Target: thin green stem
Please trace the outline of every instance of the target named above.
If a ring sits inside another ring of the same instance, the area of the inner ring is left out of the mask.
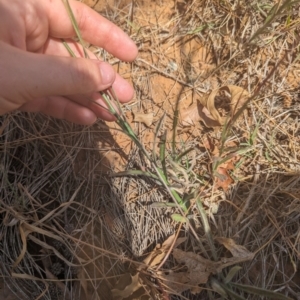
[[[205,211],[202,204],[200,197],[198,196],[196,199],[196,204],[199,211],[202,222],[204,229],[206,235],[208,240],[213,257],[216,262],[218,259],[218,258],[215,247],[214,245],[210,227],[206,212]]]

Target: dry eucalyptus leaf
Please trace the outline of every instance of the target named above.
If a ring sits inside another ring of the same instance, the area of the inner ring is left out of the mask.
[[[155,248],[143,261],[144,263],[150,267],[155,267],[153,266],[157,265],[162,261],[172,245],[175,239],[175,234],[172,235],[166,239],[162,245],[158,244]]]
[[[177,249],[173,249],[173,255],[177,262],[185,265],[189,269],[185,272],[175,272],[177,273],[171,271],[167,272],[162,272],[158,273],[159,278],[161,279],[168,288],[170,293],[180,293],[187,290],[191,290],[192,293],[199,293],[202,289],[198,284],[205,284],[207,281],[210,275],[219,265],[219,264],[206,259],[192,252],[187,252]]]
[[[197,284],[193,286],[191,282],[191,279],[189,278],[190,274],[189,272],[177,272],[177,273],[170,271],[166,272],[158,272],[158,277],[162,280],[163,280],[164,285],[168,288],[168,292],[171,294],[180,294],[184,292],[184,291],[191,290],[194,294],[199,293],[200,293],[202,289]],[[206,282],[207,280],[205,277],[204,281]]]
[[[238,161],[240,159],[239,155],[235,155],[231,157],[226,161],[217,166],[217,168],[214,174],[215,188],[219,188],[220,187],[225,191],[227,191],[230,185],[234,182],[228,171],[233,169],[234,171],[235,167],[234,163]],[[215,160],[219,160],[221,158],[216,157],[212,158]]]
[[[213,151],[217,148],[215,144],[212,139],[208,136],[207,136],[203,138],[202,143],[200,146],[202,146],[206,149],[211,153],[213,153]],[[219,154],[219,150],[218,153],[216,154]]]
[[[204,106],[199,102],[196,103],[185,110],[180,114],[181,118],[181,122],[183,126],[192,126],[196,124],[197,124],[197,122],[201,121],[208,127],[216,127],[221,125],[216,121],[214,119],[210,113],[205,106]]]
[[[233,85],[227,85],[222,87],[211,92],[211,93],[207,99],[207,102],[204,104],[215,121],[217,121],[220,125],[224,125],[227,118],[228,117],[224,117],[220,116],[215,104],[215,99],[219,92],[224,91],[228,92],[230,95],[230,112],[233,116],[242,105],[247,101],[249,97],[249,93],[244,89],[240,87]]]
[[[209,275],[219,273],[225,268],[251,259],[255,255],[242,246],[236,245],[234,241],[230,239],[218,238],[217,240],[227,248],[232,253],[233,257],[229,258],[221,258],[221,260],[216,262],[206,259],[196,253],[183,251],[179,249],[173,249],[173,256],[178,263],[186,267],[188,271],[182,272],[175,272],[171,270],[157,273],[158,277],[162,280],[164,285],[168,288],[170,293],[181,293],[189,289],[193,294],[201,292],[202,288],[198,285],[204,284],[208,281]]]
[[[231,116],[233,116],[242,105],[248,100],[249,96],[248,92],[242,88],[234,85],[227,85],[212,91],[208,97],[203,97],[199,99],[199,101],[182,112],[181,113],[181,122],[183,126],[190,126],[194,125],[201,120],[207,127],[217,127],[225,124],[227,117],[221,116],[216,107],[216,96],[221,92],[226,92],[230,94],[230,102],[229,104]]]
[[[231,104],[239,108],[247,101],[250,95],[249,94],[246,90],[238,86],[232,85],[228,85],[223,88],[227,88],[231,94]]]
[[[116,286],[119,287],[124,287],[123,289],[119,289],[117,288],[112,290],[113,299],[124,299],[130,296],[142,286],[139,279],[139,273],[133,276],[131,274],[127,273],[123,275],[122,275]]]
[[[176,248],[181,244],[187,240],[187,237],[179,237],[176,241],[174,245],[174,248]]]
[[[230,266],[247,261],[252,260],[255,254],[247,250],[244,246],[238,245],[237,245],[233,239],[220,237],[215,239],[217,241],[230,251],[233,256],[234,257],[227,258],[223,257],[219,263],[219,265],[217,269],[217,273],[221,271],[223,269]]]
[[[186,252],[182,250],[178,249],[174,249],[173,252],[173,256],[176,260],[176,261],[180,263],[185,264],[190,271],[197,269],[198,272],[203,273],[214,273],[215,269],[215,267],[219,265],[219,263],[206,259],[199,255],[193,252]]]
[[[243,246],[239,245],[236,244],[234,240],[229,238],[220,237],[215,239],[217,240],[217,241],[230,251],[234,258],[246,258],[250,259],[252,258],[254,254],[248,250]]]
[[[135,113],[134,116],[134,120],[132,121],[136,122],[140,122],[144,124],[149,127],[152,125],[153,121],[153,113],[146,113],[148,114],[142,113]]]
[[[226,192],[231,184],[233,183],[233,179],[231,177],[228,173],[227,169],[223,167],[218,167],[215,173],[215,188],[219,188],[220,187]]]

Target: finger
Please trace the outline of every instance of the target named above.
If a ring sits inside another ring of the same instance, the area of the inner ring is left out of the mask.
[[[113,84],[113,87],[117,97],[120,102],[126,102],[130,101],[133,97],[134,91],[131,85],[119,75],[116,73],[116,78]],[[68,57],[71,55],[63,44],[61,40],[57,39],[50,39],[46,44],[44,49],[44,53],[52,55],[64,56]],[[77,58],[78,56],[83,57],[84,55],[81,45],[71,40],[65,40]],[[95,54],[87,49],[90,58],[96,58]],[[87,93],[85,96],[89,96]]]
[[[77,21],[83,39],[90,43],[101,47],[122,60],[127,61],[133,61],[137,55],[137,48],[133,41],[117,26],[103,17],[97,12],[85,5],[77,1],[69,0],[70,5]],[[57,38],[70,38],[74,37],[75,33],[69,17],[65,7],[61,0],[56,0],[54,1],[49,1],[49,25],[50,35]]]
[[[67,120],[71,122],[83,125],[90,125],[94,123],[98,117],[106,121],[115,121],[115,117],[107,111],[105,103],[103,99],[98,99],[96,104],[90,101],[86,107],[67,98],[60,96],[50,96],[52,97],[39,98],[27,103],[20,107],[20,111],[33,112],[39,112],[56,118],[61,119]]]
[[[1,54],[0,65],[0,70],[7,70],[6,74],[0,77],[2,90],[0,91],[3,96],[14,101],[19,101],[20,105],[35,98],[57,95],[88,94],[105,89],[111,86],[115,79],[115,72],[109,64],[97,60],[93,60],[78,58],[68,58],[25,52],[0,41],[0,50]]]
[[[48,38],[44,46],[42,53],[52,55],[70,57],[71,55],[61,39],[53,38]],[[71,39],[64,39],[65,44],[66,43],[73,53],[75,57],[79,57],[84,58],[85,56],[84,50],[80,44]],[[87,54],[90,59],[99,59],[93,52],[88,49],[86,49]]]
[[[50,97],[37,99],[36,99],[23,105],[20,109],[21,111],[32,112],[39,112],[59,119],[63,119],[68,121],[82,125],[91,125],[96,121],[97,117],[93,111],[88,108],[78,104],[66,98],[59,96]]]
[[[134,90],[130,83],[118,74],[117,73],[116,78],[112,86],[116,95],[118,100],[122,103],[126,103],[133,99],[134,94]]]

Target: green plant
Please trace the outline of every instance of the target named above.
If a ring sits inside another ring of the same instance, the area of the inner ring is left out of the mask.
[[[177,131],[179,116],[178,101],[176,104],[173,120],[171,146],[169,150],[166,132],[162,129],[164,120],[164,115],[158,122],[155,131],[155,136],[153,148],[151,153],[148,152],[126,119],[118,100],[112,88],[100,93],[108,107],[103,107],[116,117],[116,122],[124,133],[131,139],[150,165],[149,169],[145,171],[139,170],[131,170],[113,175],[114,176],[144,176],[149,177],[165,189],[174,203],[163,203],[156,204],[156,207],[177,207],[181,213],[172,215],[173,220],[180,223],[188,223],[193,232],[193,228],[189,221],[192,216],[190,212],[191,202],[191,198],[193,199],[201,220],[205,234],[209,247],[209,254],[200,241],[201,252],[212,257],[215,262],[219,259],[211,229],[208,216],[202,202],[201,196],[197,189],[198,185],[192,185],[186,194],[179,188],[175,188],[172,181],[171,170],[179,178],[184,178],[187,184],[194,179],[192,172],[189,169],[189,160],[188,155],[192,150],[192,148],[184,149],[177,149]],[[254,99],[258,94],[260,90],[275,71],[280,61],[267,76],[258,86],[254,94],[224,125],[221,136],[221,142],[220,159],[213,162],[212,171],[213,175],[218,167],[222,164],[230,160],[233,156],[244,154],[253,150],[259,127],[258,123],[245,146],[241,145],[235,149],[229,149],[225,147],[226,142],[232,134],[232,129],[237,119],[243,113],[250,101]],[[237,270],[233,268],[226,277],[221,274],[216,280],[214,276],[211,282],[214,290],[224,297],[231,297],[235,299],[245,299],[236,293],[237,290],[249,293],[272,297],[280,299],[288,299],[281,295],[257,288],[231,284],[231,280]],[[265,28],[269,26],[275,19],[275,15],[271,9],[269,18],[267,18],[261,30],[258,31],[250,38],[249,43],[261,34],[265,32]],[[282,12],[287,0],[282,6],[278,5],[274,7],[275,13]],[[83,45],[81,39],[80,34],[77,29],[76,31],[79,42]],[[77,26],[73,17],[73,26]],[[157,152],[157,143],[159,146],[159,155]],[[74,56],[70,48],[69,53]],[[194,230],[195,237],[199,239]]]

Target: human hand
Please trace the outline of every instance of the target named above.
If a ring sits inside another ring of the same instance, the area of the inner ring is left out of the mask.
[[[12,1],[0,0],[0,115],[17,109],[30,112],[41,112],[54,117],[85,125],[92,124],[99,117],[109,121],[114,119],[107,111],[89,100],[92,99],[100,104],[104,104],[98,92],[112,86],[120,102],[127,102],[133,97],[133,90],[129,83],[116,73],[109,64],[97,60],[81,58],[71,58],[68,52],[61,42],[62,37],[78,55],[80,51],[80,46],[72,40],[75,35],[69,16],[62,0],[16,0]],[[80,31],[84,40],[90,43],[103,48],[120,59],[126,61],[131,61],[137,56],[137,48],[131,39],[119,28],[82,3],[73,0],[69,1],[79,26]]]

